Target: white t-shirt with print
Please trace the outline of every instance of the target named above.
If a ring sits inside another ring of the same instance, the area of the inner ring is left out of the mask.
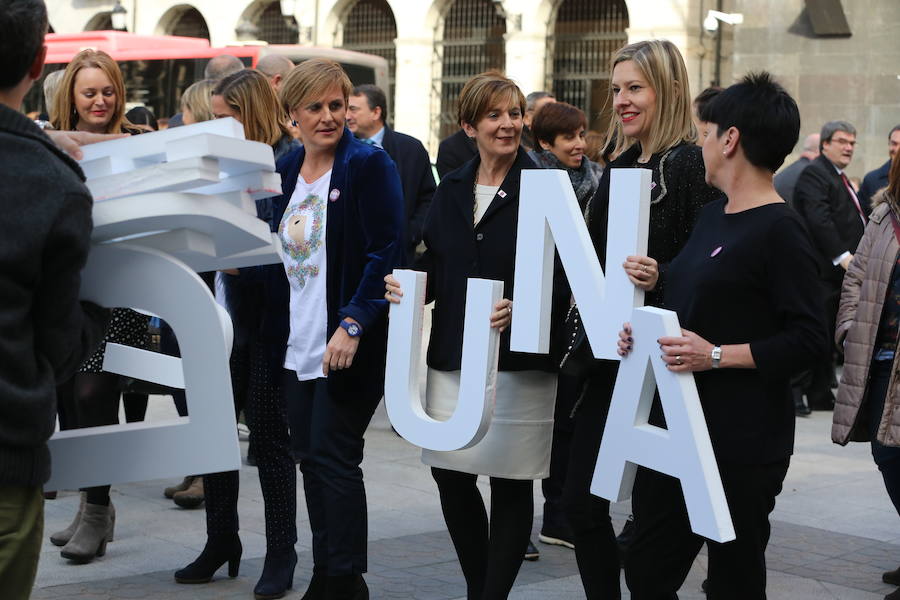
[[[283,260],[290,287],[290,329],[284,367],[296,372],[298,379],[302,381],[323,377],[322,364],[327,342],[326,255],[326,221],[331,169],[312,183],[306,183],[302,176],[298,177],[297,184],[280,223],[278,233],[283,249]]]

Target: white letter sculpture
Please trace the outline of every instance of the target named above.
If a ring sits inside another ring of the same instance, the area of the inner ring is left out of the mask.
[[[452,416],[446,421],[435,420],[425,412],[419,387],[420,377],[422,326],[427,274],[408,270],[395,270],[394,275],[405,292],[400,304],[391,304],[388,345],[388,364],[385,381],[385,405],[392,424],[400,435],[415,445],[441,451],[463,449],[477,444],[487,432],[492,417],[499,350],[499,331],[489,325],[494,306],[503,296],[503,282],[473,278],[468,280],[458,403]]]
[[[190,416],[163,423],[134,423],[57,432],[49,442],[54,473],[46,489],[66,489],[240,468],[229,366],[232,336],[231,323],[195,272],[280,262],[267,224],[256,218],[255,199],[281,194],[280,181],[269,145],[244,140],[242,125],[233,119],[222,119],[83,147],[82,166],[95,199],[93,245],[82,280],[82,298],[107,307],[129,307],[160,316],[172,327],[178,338],[182,359],[115,344],[107,344],[104,370],[174,387],[184,387]]]
[[[719,543],[736,539],[693,375],[689,373],[673,373],[667,369],[656,340],[663,336],[681,336],[681,329],[675,312],[651,307],[637,308],[631,319],[634,340],[632,353],[621,361],[590,490],[595,494],[613,501],[621,501],[630,498],[638,464],[680,479],[692,531]],[[655,392],[658,387],[668,430],[650,425],[648,420]]]
[[[651,171],[644,169],[617,169],[612,172],[605,278],[567,173],[560,170],[526,170],[522,172],[515,270],[515,326],[511,328],[511,350],[546,354],[549,350],[551,299],[555,247],[558,250],[595,357],[617,361],[615,340],[622,324],[629,319],[633,309],[643,304],[644,292],[630,282],[621,265],[629,255],[647,255],[651,178]]]

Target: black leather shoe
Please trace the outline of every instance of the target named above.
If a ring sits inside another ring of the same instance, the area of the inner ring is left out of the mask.
[[[293,578],[297,560],[296,550],[292,547],[279,551],[267,552],[261,577],[254,589],[255,600],[272,600],[283,598],[288,590],[293,588]]]
[[[209,537],[205,546],[198,559],[174,574],[175,582],[183,584],[199,584],[211,581],[216,571],[227,562],[228,566],[228,576],[233,578],[238,576],[240,560],[242,553],[242,545],[237,534]]]
[[[326,585],[325,600],[369,600],[369,591],[362,574],[353,574],[355,575],[335,576],[328,576]]]
[[[883,573],[882,577],[882,581],[889,584],[894,585],[900,586],[900,566],[898,568],[892,571],[887,572]]]
[[[524,560],[533,561],[537,561],[540,557],[540,552],[530,539],[524,556]]]

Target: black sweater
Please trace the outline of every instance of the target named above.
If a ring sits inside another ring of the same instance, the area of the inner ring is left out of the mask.
[[[0,170],[4,183],[0,191],[0,363],[0,486],[41,486],[50,476],[50,458],[46,443],[54,430],[56,410],[56,384],[71,377],[103,338],[109,313],[92,304],[79,303],[80,273],[85,264],[90,244],[92,197],[83,183],[84,177],[78,165],[62,152],[26,117],[0,103]]]
[[[677,312],[681,326],[717,345],[749,343],[756,369],[723,369],[695,373],[695,378],[717,460],[749,464],[764,464],[784,459],[793,453],[794,415],[789,378],[817,360],[823,360],[828,344],[814,248],[800,217],[784,203],[771,204],[733,214],[724,213],[725,200],[713,201],[702,210],[689,241],[668,268],[664,306]]]
[[[688,239],[701,208],[709,202],[722,197],[721,192],[705,183],[705,170],[700,147],[684,143],[664,151],[653,154],[647,164],[637,162],[641,152],[639,143],[634,145],[625,151],[604,170],[597,190],[589,206],[589,230],[602,266],[606,269],[605,259],[611,172],[617,168],[644,168],[652,171],[652,182],[649,232],[648,255],[659,262],[660,274],[664,275],[670,261],[676,256]],[[645,305],[658,306],[663,292],[663,279],[654,292],[646,293]]]

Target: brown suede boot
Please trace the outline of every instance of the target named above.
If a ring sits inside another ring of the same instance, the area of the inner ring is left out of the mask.
[[[50,539],[51,543],[57,546],[66,546],[74,534],[80,522],[86,501],[86,492],[80,492],[80,506],[71,524],[66,528],[50,535]],[[115,509],[110,503],[111,517],[106,542],[112,542],[114,537],[115,521]]]
[[[188,488],[184,491],[176,493],[173,498],[174,502],[180,507],[189,509],[198,508],[204,501],[205,496],[202,476],[196,476],[193,480]]]
[[[61,556],[81,564],[90,562],[95,557],[103,556],[106,550],[107,540],[112,527],[112,517],[113,509],[112,504],[107,506],[85,503],[79,524],[71,538],[61,551]]]
[[[166,487],[164,490],[164,496],[169,499],[173,499],[174,495],[177,493],[182,492],[188,489],[195,478],[195,476],[186,476],[181,483],[174,486]]]

